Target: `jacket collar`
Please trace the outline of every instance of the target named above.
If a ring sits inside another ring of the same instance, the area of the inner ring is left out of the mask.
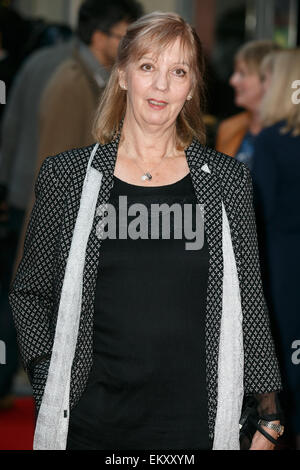
[[[116,138],[112,141],[107,144],[101,145],[99,146],[92,163],[92,167],[103,173],[105,176],[113,175],[116,162],[118,149],[120,138],[120,134],[118,134]],[[192,168],[197,169],[201,169],[207,162],[205,156],[206,154],[205,147],[200,144],[195,138],[185,151],[187,159],[188,165],[192,174]]]

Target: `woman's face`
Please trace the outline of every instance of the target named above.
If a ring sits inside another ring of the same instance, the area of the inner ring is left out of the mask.
[[[120,85],[126,87],[127,91],[127,107],[126,118],[136,120],[139,124],[149,126],[155,129],[162,126],[166,128],[175,123],[177,117],[185,103],[192,87],[192,72],[190,67],[186,62],[182,54],[179,39],[176,42],[167,48],[157,57],[151,52],[146,53],[145,56],[136,62],[130,64],[124,72],[120,71]]]
[[[261,103],[262,98],[264,94],[264,89],[258,73],[250,71],[248,67],[244,61],[238,60],[235,65],[235,69],[233,74],[230,79],[230,83],[233,87],[235,91],[235,104],[240,107],[244,108],[247,110],[254,112],[258,110]]]

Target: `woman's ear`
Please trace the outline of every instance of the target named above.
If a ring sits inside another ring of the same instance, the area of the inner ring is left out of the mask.
[[[121,88],[121,89],[126,90],[127,90],[126,79],[126,75],[125,71],[121,70],[118,70],[119,78],[119,84]]]
[[[190,101],[192,99],[194,90],[192,89],[191,89],[187,97],[187,101]]]

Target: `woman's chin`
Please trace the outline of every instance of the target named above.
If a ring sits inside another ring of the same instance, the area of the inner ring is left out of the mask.
[[[242,108],[246,110],[250,110],[251,108],[251,104],[246,100],[241,97],[242,98],[237,98],[239,97],[235,98],[235,105],[240,108]]]
[[[235,104],[237,107],[246,108],[246,104],[245,102],[242,98],[236,97],[234,101],[235,101]]]
[[[144,119],[145,124],[151,126],[163,126],[163,125],[168,123],[169,121],[161,116],[152,116]]]

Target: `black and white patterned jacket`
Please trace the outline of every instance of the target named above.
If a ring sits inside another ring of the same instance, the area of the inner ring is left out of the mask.
[[[195,140],[185,151],[198,203],[205,206],[205,227],[210,255],[209,278],[207,296],[206,327],[206,358],[210,437],[213,438],[217,401],[218,351],[222,310],[223,255],[222,250],[222,200],[225,206],[229,222],[240,287],[243,322],[244,366],[244,394],[265,393],[281,390],[281,379],[269,326],[269,319],[263,293],[260,271],[255,220],[252,202],[252,184],[249,170],[245,165],[228,156],[206,147]],[[27,231],[23,256],[10,292],[10,300],[15,322],[22,361],[31,381],[38,411],[43,395],[51,354],[63,279],[88,161],[93,147],[91,146],[49,157],[44,161],[36,182],[36,199]],[[87,247],[83,279],[82,306],[77,344],[71,372],[70,406],[71,410],[79,400],[86,386],[93,359],[93,311],[98,264],[101,260],[101,242],[96,235],[96,226],[99,219],[95,216]],[[113,183],[113,177],[119,139],[108,144],[99,146],[91,166],[103,174],[102,184],[98,197],[97,206],[108,203]],[[206,163],[211,173],[200,170]]]

